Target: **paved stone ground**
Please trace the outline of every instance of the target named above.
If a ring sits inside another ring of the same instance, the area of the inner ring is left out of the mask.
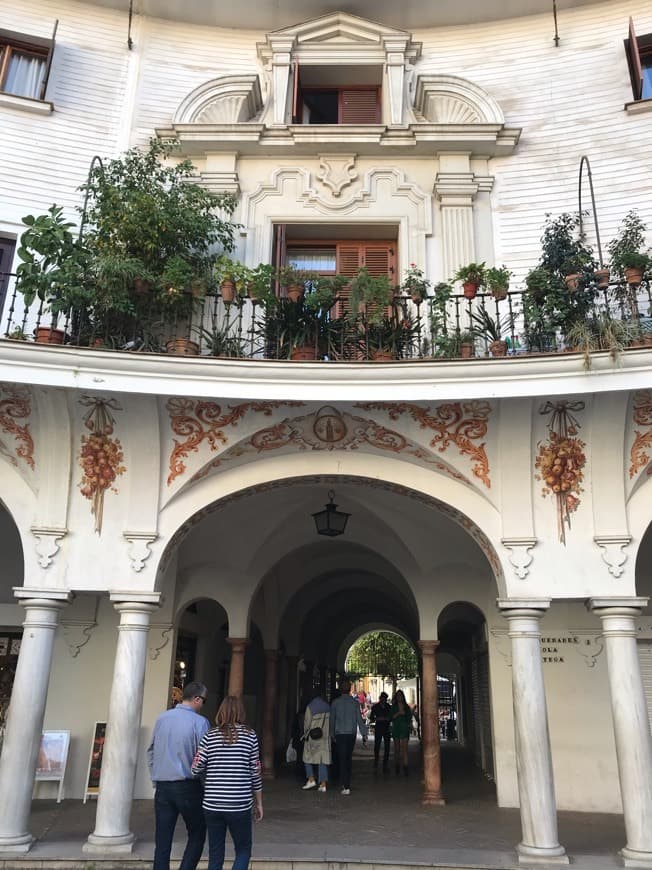
[[[441,867],[514,868],[517,864],[514,847],[520,840],[519,810],[497,808],[494,787],[475,771],[464,752],[455,746],[443,747],[443,774],[447,803],[446,807],[423,807],[420,802],[422,785],[418,764],[418,748],[415,741],[410,776],[373,772],[370,749],[357,748],[351,796],[343,796],[335,785],[325,794],[302,791],[292,772],[287,770],[276,780],[264,783],[265,818],[255,829],[254,858],[268,860],[267,870],[275,870],[277,861],[362,862],[397,865],[422,864]],[[37,840],[31,852],[18,863],[0,861],[0,868],[37,866],[80,867],[108,868],[101,860],[86,858],[80,848],[94,825],[95,803],[35,801],[30,827]],[[594,870],[619,866],[616,854],[625,842],[623,819],[617,815],[561,812],[559,816],[560,839],[578,867]],[[153,802],[135,801],[131,826],[138,839],[133,854],[122,866],[144,866],[153,853]],[[184,832],[182,823],[177,830],[174,855],[179,858],[183,850]]]

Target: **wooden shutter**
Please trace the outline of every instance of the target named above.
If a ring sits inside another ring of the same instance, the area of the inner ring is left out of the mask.
[[[336,247],[337,259],[337,274],[347,277],[353,278],[362,264],[362,252],[360,243],[354,242],[348,243],[338,243]],[[340,293],[341,298],[336,308],[335,316],[340,317],[344,315],[349,309],[348,299],[350,292],[350,288],[347,284]]]
[[[284,224],[276,224],[274,227],[274,233],[273,250],[272,264],[277,271],[286,264],[286,236],[287,226]],[[277,296],[280,296],[280,284],[277,279],[275,282],[275,291]]]
[[[55,45],[55,39],[58,26],[58,18],[54,24],[51,43],[49,47],[48,53],[46,61],[45,70],[40,92],[40,99],[45,100],[46,91],[49,79],[52,61]]]
[[[293,90],[292,113],[292,124],[298,124],[302,123],[302,113],[303,103],[300,85],[299,63],[297,58],[295,58],[293,76]]]
[[[339,95],[339,124],[375,124],[380,122],[379,88],[343,88]]]
[[[643,75],[639,47],[635,31],[632,16],[629,19],[629,36],[625,43],[625,48],[628,61],[633,92],[634,100],[639,100],[642,98],[643,82]]]

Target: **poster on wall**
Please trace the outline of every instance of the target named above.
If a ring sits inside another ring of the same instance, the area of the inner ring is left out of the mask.
[[[96,722],[94,727],[88,769],[85,792],[83,802],[86,803],[88,797],[98,796],[99,791],[100,779],[104,747],[106,728],[106,722]]]
[[[63,787],[70,740],[70,731],[43,731],[37,761],[35,780],[40,781],[58,781],[59,785],[57,796],[57,803],[61,802],[63,794]]]

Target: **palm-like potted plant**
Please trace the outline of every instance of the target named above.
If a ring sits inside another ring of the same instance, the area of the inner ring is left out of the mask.
[[[486,279],[486,266],[484,262],[481,263],[471,263],[459,268],[452,279],[462,283],[464,296],[469,299],[475,298],[480,287],[485,285]]]
[[[245,356],[245,347],[235,321],[214,322],[209,326],[199,326],[195,330],[201,344],[202,351],[211,356],[227,358],[241,358]]]
[[[511,324],[509,317],[501,318],[497,315],[494,319],[485,308],[481,308],[472,314],[472,332],[475,337],[483,340],[487,345],[490,352],[493,357],[506,357],[508,346],[506,341],[502,336],[509,331]]]
[[[360,340],[361,349],[367,353],[370,359],[377,361],[385,361],[410,357],[417,334],[411,317],[402,312],[399,306],[393,306],[391,311],[366,323],[364,331],[361,335]]]
[[[486,287],[496,300],[501,300],[505,299],[508,293],[509,289],[510,278],[512,273],[504,264],[502,267],[491,267],[486,269],[485,278]]]

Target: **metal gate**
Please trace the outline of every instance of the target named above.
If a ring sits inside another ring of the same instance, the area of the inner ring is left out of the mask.
[[[651,728],[652,730],[652,641],[638,641],[638,649],[641,672]]]
[[[493,781],[494,777],[494,770],[489,682],[489,659],[487,650],[475,654],[472,660],[471,667],[474,743],[474,753],[476,762],[486,776]]]

